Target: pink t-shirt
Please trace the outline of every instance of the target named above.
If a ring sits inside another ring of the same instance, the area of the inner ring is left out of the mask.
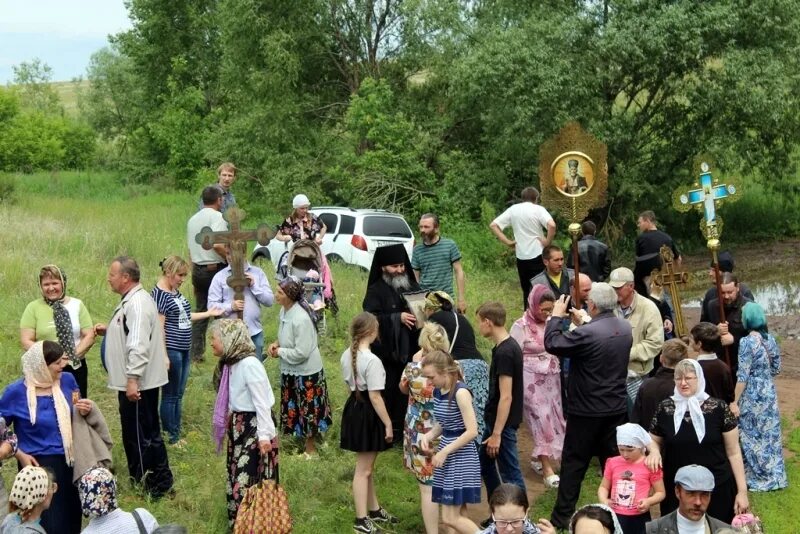
[[[611,482],[611,490],[609,496],[609,506],[617,515],[640,515],[637,505],[640,501],[649,497],[651,488],[655,482],[663,479],[663,473],[660,468],[652,473],[646,466],[643,460],[635,463],[629,463],[620,456],[607,459],[603,477]]]

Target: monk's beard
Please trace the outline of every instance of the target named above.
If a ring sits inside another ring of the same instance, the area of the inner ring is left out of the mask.
[[[384,272],[382,275],[384,282],[395,290],[399,292],[410,289],[411,286],[409,278],[406,273],[394,275],[394,276]]]

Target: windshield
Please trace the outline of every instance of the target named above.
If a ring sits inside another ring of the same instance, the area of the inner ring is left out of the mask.
[[[377,236],[388,237],[409,238],[413,237],[411,231],[404,219],[398,216],[384,215],[371,215],[365,217],[363,223],[363,228],[364,234],[371,237]]]

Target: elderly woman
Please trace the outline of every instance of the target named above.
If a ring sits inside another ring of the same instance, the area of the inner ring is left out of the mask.
[[[151,295],[157,307],[160,321],[163,329],[166,348],[169,361],[168,383],[162,387],[162,397],[160,407],[160,415],[164,431],[168,434],[168,444],[180,447],[186,444],[180,437],[182,422],[182,401],[191,367],[190,356],[191,337],[192,329],[191,322],[220,316],[223,312],[222,308],[213,307],[203,312],[192,312],[189,302],[179,291],[189,272],[188,262],[175,255],[164,258],[160,263],[162,274],[152,291]]]
[[[484,409],[488,398],[489,368],[476,346],[474,331],[467,318],[454,310],[454,302],[448,294],[442,291],[434,291],[427,294],[424,309],[428,320],[440,324],[446,331],[450,346],[439,349],[450,354],[461,366],[464,376],[464,380],[472,394],[475,413],[478,425],[479,438],[483,435],[484,425]]]
[[[566,425],[562,411],[560,369],[558,358],[546,352],[544,345],[544,333],[547,319],[552,312],[555,300],[554,294],[545,285],[535,284],[528,296],[528,307],[523,316],[514,323],[509,334],[518,342],[523,351],[524,415],[534,441],[532,460],[534,464],[537,458],[540,463],[545,486],[553,489],[559,485],[559,476],[554,473],[553,462],[560,460],[563,447]]]
[[[674,478],[679,467],[691,464],[703,465],[714,474],[715,486],[707,514],[729,525],[735,514],[746,512],[749,506],[745,476],[736,417],[726,403],[705,393],[705,381],[702,369],[697,361],[687,359],[679,362],[675,368],[675,387],[673,395],[660,403],[653,418],[650,431],[652,441],[646,463],[652,471],[663,464],[666,498],[661,504],[661,516],[665,515],[677,509],[678,503],[674,488]]]
[[[78,384],[81,396],[87,398],[88,368],[84,361],[85,356],[94,343],[95,335],[91,318],[87,309],[81,301],[66,294],[67,284],[66,273],[56,265],[46,265],[40,269],[38,280],[42,297],[31,302],[27,305],[20,320],[20,340],[23,350],[27,350],[37,341],[57,341],[63,348],[70,362],[64,370],[73,375]]]
[[[317,244],[321,244],[324,236],[327,230],[325,224],[316,216],[309,212],[310,206],[310,202],[307,196],[303,194],[297,194],[293,200],[293,210],[289,217],[286,218],[279,228],[276,237],[279,241],[290,241],[294,242],[303,239],[313,239]]]
[[[17,460],[21,466],[33,465],[49,468],[54,474],[59,490],[54,496],[49,509],[43,513],[41,524],[47,532],[80,533],[81,521],[80,506],[76,489],[72,483],[73,477],[72,466],[74,461],[72,431],[72,412],[73,406],[84,416],[92,410],[92,401],[78,398],[78,385],[72,375],[62,373],[69,360],[61,346],[54,341],[38,341],[32,345],[22,357],[23,373],[24,377],[8,385],[0,398],[0,415],[13,427],[18,439]]]
[[[318,346],[316,323],[317,317],[304,300],[305,292],[303,282],[294,276],[288,276],[279,283],[275,295],[276,301],[281,305],[278,341],[272,343],[267,350],[271,357],[280,358],[281,378],[281,410],[280,421],[284,435],[292,435],[305,439],[305,457],[310,460],[316,452],[315,436],[326,431],[332,422],[326,382],[321,355]]]
[[[739,412],[740,439],[748,488],[752,491],[769,491],[787,487],[788,483],[782,452],[781,425],[777,396],[773,378],[780,372],[781,364],[780,350],[774,337],[768,333],[766,316],[762,307],[754,302],[748,302],[742,309],[742,323],[748,334],[740,340],[738,357],[739,365],[736,379],[735,400],[731,407],[734,412]]]
[[[228,477],[226,489],[229,526],[233,526],[246,489],[264,479],[278,479],[278,448],[277,435],[271,410],[275,401],[270,383],[263,366],[256,356],[255,349],[247,327],[243,321],[223,319],[213,323],[211,334],[212,352],[220,359],[214,377],[214,382],[217,392],[213,420],[213,431],[218,453],[227,432],[227,464]]]
[[[152,514],[143,508],[138,508],[131,512],[126,512],[119,508],[117,497],[117,486],[115,477],[109,470],[103,467],[95,467],[83,474],[77,482],[78,491],[82,514],[90,520],[83,532],[85,534],[98,534],[112,532],[139,532],[152,533],[160,526]],[[144,529],[143,531],[137,527],[137,515]]]

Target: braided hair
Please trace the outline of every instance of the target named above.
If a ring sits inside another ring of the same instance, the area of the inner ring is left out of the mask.
[[[351,322],[349,331],[351,339],[350,349],[351,355],[351,363],[354,382],[356,384],[355,393],[357,400],[361,401],[361,396],[357,381],[357,362],[358,348],[362,341],[377,333],[379,326],[377,319],[372,313],[366,312],[362,312],[355,317]]]

